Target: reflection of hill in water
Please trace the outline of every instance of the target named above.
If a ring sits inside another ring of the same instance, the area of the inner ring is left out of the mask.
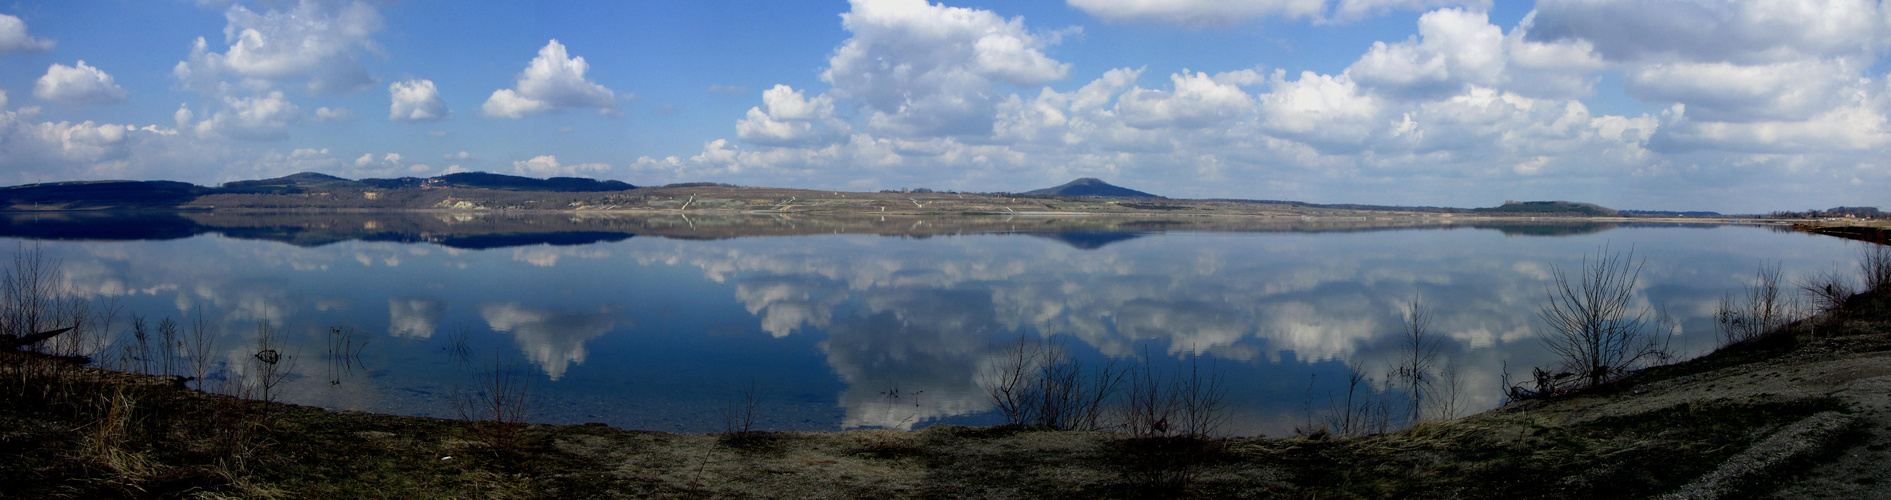
[[[1573,236],[1598,233],[1616,228],[1645,227],[1694,228],[1714,228],[1721,224],[1699,223],[1641,223],[1619,222],[1539,222],[1517,223],[1496,222],[1468,224],[1471,227],[1481,229],[1494,229],[1508,236]]]
[[[1480,229],[1494,229],[1508,236],[1572,236],[1596,233],[1628,225],[1627,223],[1611,222],[1573,222],[1565,223],[1510,224],[1506,223],[1480,224],[1472,224],[1469,226]]]
[[[191,212],[99,212],[25,213],[0,216],[0,236],[52,240],[157,240],[185,238],[202,234],[219,234],[232,238],[275,241],[301,246],[318,246],[353,240],[435,244],[453,248],[486,249],[534,245],[576,245],[620,241],[637,236],[700,240],[747,237],[834,234],[874,234],[886,236],[923,237],[968,234],[1025,234],[1060,241],[1075,248],[1089,250],[1159,232],[1337,232],[1459,228],[1495,229],[1508,235],[1571,236],[1647,224],[1615,222],[1467,220],[1407,217],[1322,219],[1247,217],[1042,217],[1008,216],[921,217],[838,216],[813,218],[781,215],[723,215],[707,217],[667,213],[371,212],[273,213],[195,211]]]
[[[76,240],[93,239],[116,240],[163,240],[187,238],[204,232],[194,223],[174,213],[130,213],[111,215],[95,213],[61,214],[34,213],[0,217],[0,236],[52,240]]]
[[[1109,244],[1134,239],[1147,235],[1147,233],[1139,232],[1062,232],[1058,233],[1034,233],[1030,235],[1059,241],[1075,248],[1086,250],[1094,250]]]

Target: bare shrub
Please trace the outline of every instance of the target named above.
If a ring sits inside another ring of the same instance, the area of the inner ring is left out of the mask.
[[[1228,419],[1223,373],[1213,365],[1204,370],[1198,356],[1191,356],[1186,366],[1167,376],[1153,366],[1153,359],[1145,351],[1144,362],[1129,369],[1127,394],[1119,410],[1126,437],[1110,444],[1123,458],[1118,464],[1126,481],[1139,487],[1167,491],[1181,490],[1199,479],[1207,462],[1222,451],[1223,441],[1217,437]]]
[[[1539,316],[1548,327],[1538,333],[1548,349],[1559,357],[1568,371],[1588,385],[1596,385],[1624,374],[1647,362],[1665,358],[1659,332],[1651,332],[1646,321],[1647,311],[1634,309],[1634,295],[1643,262],[1635,260],[1633,252],[1609,254],[1605,247],[1592,257],[1585,257],[1581,269],[1573,279],[1565,269],[1552,265],[1552,284],[1547,286],[1548,302],[1539,309]]]
[[[1190,356],[1186,374],[1178,373],[1175,382],[1182,426],[1179,430],[1180,435],[1201,438],[1220,436],[1223,427],[1231,416],[1227,414],[1225,379],[1224,372],[1212,364],[1204,373],[1198,356]]]
[[[1172,422],[1177,410],[1176,394],[1168,385],[1169,381],[1147,361],[1131,367],[1124,403],[1120,406],[1121,420],[1125,433],[1138,438],[1165,437],[1173,434],[1176,428]]]
[[[1347,363],[1347,384],[1343,399],[1329,396],[1331,409],[1325,430],[1343,436],[1361,436],[1369,434],[1372,420],[1371,387],[1372,381],[1364,371],[1363,361],[1353,360]],[[1308,434],[1316,431],[1310,428],[1299,433]]]
[[[1204,373],[1199,358],[1191,355],[1185,368],[1168,377],[1153,365],[1153,361],[1145,352],[1145,361],[1129,369],[1125,402],[1118,408],[1125,433],[1136,438],[1171,437],[1206,438],[1217,436],[1229,417],[1226,413],[1224,375],[1217,367],[1212,366]]]
[[[196,382],[198,391],[210,392],[206,383],[214,365],[212,357],[215,352],[215,338],[211,333],[203,317],[201,307],[195,313],[185,346],[188,361],[192,377]]]
[[[279,335],[268,319],[257,321],[255,352],[252,357],[255,361],[254,368],[253,389],[257,391],[258,400],[266,402],[275,402],[280,395],[279,387],[293,373],[295,366],[295,360],[293,355],[286,354]]]
[[[85,333],[79,337],[82,341],[78,351],[70,354],[88,356],[102,368],[112,369],[108,362],[113,359],[108,354],[110,332],[114,331],[114,327],[123,306],[115,300],[105,300],[95,309],[88,304],[85,320]]]
[[[1761,264],[1755,280],[1746,287],[1743,295],[1737,297],[1730,293],[1722,296],[1714,314],[1720,344],[1724,346],[1756,339],[1790,322],[1792,309],[1782,295],[1780,269],[1777,264],[1770,266]]]
[[[59,302],[65,295],[59,276],[61,264],[56,258],[47,256],[37,244],[29,249],[22,245],[16,251],[10,266],[0,278],[0,329],[0,333],[11,338],[20,338],[57,328]]]
[[[1440,372],[1441,389],[1436,391],[1432,395],[1434,403],[1432,405],[1434,418],[1441,420],[1449,420],[1457,418],[1466,412],[1466,408],[1463,400],[1464,382],[1460,365],[1453,360],[1448,359],[1444,364]]]
[[[455,405],[461,419],[475,423],[476,437],[491,449],[505,453],[519,452],[523,444],[523,430],[532,410],[530,376],[522,373],[527,367],[503,361],[495,361],[492,365],[474,374],[474,384],[471,390],[459,392]]]
[[[133,314],[132,319],[132,330],[130,330],[131,342],[127,344],[125,348],[120,350],[120,355],[126,369],[138,373],[151,374],[151,360],[150,347],[151,335],[145,318],[141,315]]]
[[[1865,290],[1879,290],[1891,284],[1891,246],[1876,244],[1865,244],[1861,250],[1860,267],[1863,277],[1863,285]]]
[[[999,351],[995,362],[989,365],[981,379],[981,386],[1008,425],[1038,425],[1063,430],[1096,430],[1102,428],[1101,419],[1108,402],[1121,386],[1125,373],[1112,361],[1093,369],[1071,356],[1062,344],[1045,339],[1033,340],[1022,339]]]
[[[62,290],[60,294],[68,296],[57,302],[54,313],[56,325],[66,325],[71,328],[67,333],[55,336],[44,344],[50,354],[61,357],[89,361],[88,355],[97,351],[88,350],[88,346],[96,342],[95,339],[102,338],[102,331],[94,323],[96,318],[91,306],[90,301],[71,297]]]
[[[1044,354],[1037,344],[1021,339],[1017,343],[997,351],[996,361],[985,369],[980,385],[1006,423],[1010,425],[1022,425],[1035,419],[1038,406],[1035,400],[1038,396],[1036,388]]]
[[[756,421],[759,405],[759,393],[758,386],[754,381],[750,381],[742,392],[742,398],[739,404],[732,400],[723,412],[725,426],[724,435],[738,435],[752,432]]]
[[[98,333],[86,323],[92,315],[89,301],[75,296],[63,283],[62,263],[56,258],[46,255],[37,244],[30,249],[21,244],[16,251],[10,264],[0,271],[0,348],[7,350],[21,348],[78,361],[86,354],[85,346]]]
[[[1845,303],[1858,293],[1851,280],[1837,271],[1825,271],[1797,281],[1796,285],[1811,301],[1814,308],[1819,312],[1833,312],[1842,311]]]

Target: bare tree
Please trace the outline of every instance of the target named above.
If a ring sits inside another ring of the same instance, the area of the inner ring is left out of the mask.
[[[1539,309],[1539,316],[1548,327],[1538,334],[1550,351],[1558,355],[1568,368],[1589,385],[1596,385],[1627,372],[1646,360],[1660,357],[1662,345],[1649,330],[1646,319],[1648,311],[1634,309],[1634,295],[1643,262],[1635,260],[1633,252],[1609,253],[1605,247],[1592,257],[1585,257],[1580,272],[1572,278],[1564,268],[1552,266],[1552,282],[1547,288],[1548,302]]]
[[[1439,350],[1439,341],[1430,330],[1430,315],[1416,296],[1406,309],[1401,332],[1401,356],[1393,374],[1407,390],[1412,400],[1410,422],[1415,424],[1423,418],[1423,404],[1431,390],[1432,378]]]

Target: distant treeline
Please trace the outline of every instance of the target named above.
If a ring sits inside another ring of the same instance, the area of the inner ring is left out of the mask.
[[[1430,213],[1464,213],[1470,210],[1458,208],[1427,206],[1406,206],[1355,204],[1325,204],[1280,200],[1230,199],[1205,199],[1200,201],[1281,205],[1308,208],[1350,210],[1391,211]]]
[[[1666,211],[1644,210],[1620,210],[1619,212],[1625,215],[1651,217],[1725,217],[1725,215],[1718,212],[1706,211]]]
[[[1787,211],[1776,211],[1768,214],[1768,218],[1795,219],[1809,219],[1849,217],[1858,218],[1879,218],[1884,217],[1885,213],[1875,207],[1846,207],[1842,206],[1823,210],[1812,209],[1801,212]]]

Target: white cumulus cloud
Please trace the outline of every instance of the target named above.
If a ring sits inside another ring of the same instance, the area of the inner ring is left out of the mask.
[[[352,110],[342,107],[331,108],[327,107],[319,107],[314,113],[316,121],[327,122],[343,122],[353,120],[356,116]]]
[[[5,145],[6,154],[0,155],[0,183],[11,184],[58,181],[139,178],[177,178],[195,168],[223,164],[230,159],[226,151],[183,138],[175,129],[152,125],[140,126],[93,122],[39,121],[31,109],[0,111],[0,143]],[[4,93],[0,93],[0,102],[4,102]]]
[[[1171,75],[1173,90],[1165,91],[1136,88],[1125,93],[1118,99],[1117,110],[1126,124],[1139,128],[1200,128],[1214,125],[1252,111],[1255,100],[1239,87],[1238,83],[1252,83],[1260,78],[1249,71],[1218,79],[1203,73],[1190,74],[1185,70],[1180,74]]]
[[[566,176],[594,176],[598,174],[610,172],[611,168],[609,164],[601,163],[561,164],[554,155],[543,155],[527,160],[515,161],[514,166],[517,173],[521,175],[543,177]]]
[[[247,140],[280,140],[288,138],[286,128],[301,119],[300,108],[286,99],[281,91],[272,91],[264,95],[240,98],[231,96],[223,97],[223,108],[205,119],[196,123],[195,128],[200,136],[218,135]]]
[[[1201,26],[1224,25],[1240,20],[1273,16],[1289,18],[1302,18],[1318,16],[1325,10],[1326,0],[1067,0],[1068,5],[1103,19],[1117,21],[1156,21],[1184,25]]]
[[[1630,95],[1649,102],[1676,102],[1686,104],[1689,116],[1714,121],[1804,120],[1842,105],[1852,93],[1847,89],[1858,80],[1861,71],[1844,61],[1802,60],[1770,64],[1740,65],[1722,62],[1655,64],[1644,65],[1626,73],[1626,89]]]
[[[1323,75],[1304,71],[1297,80],[1287,80],[1284,72],[1277,71],[1272,80],[1272,91],[1259,97],[1263,127],[1280,136],[1317,144],[1360,144],[1383,122],[1379,120],[1383,105],[1381,100],[1367,94],[1346,75]]]
[[[1113,21],[1149,21],[1186,26],[1224,26],[1245,20],[1274,17],[1291,19],[1352,20],[1393,10],[1420,10],[1437,7],[1460,6],[1488,9],[1491,0],[1189,0],[1067,0],[1067,5],[1103,19]]]
[[[842,14],[842,26],[853,35],[834,52],[820,78],[834,87],[827,93],[871,112],[869,123],[876,131],[905,136],[958,135],[990,135],[995,114],[996,82],[1025,87],[1065,78],[1071,66],[1046,56],[1044,49],[1056,41],[1056,36],[1035,34],[1026,29],[1021,18],[1006,19],[991,11],[935,5],[922,0],[851,0],[851,11]]]
[[[12,52],[36,52],[50,50],[55,46],[55,41],[34,37],[29,34],[25,22],[18,17],[0,13],[0,54]]]
[[[736,126],[738,137],[749,142],[765,145],[790,145],[803,144],[844,135],[851,129],[846,123],[835,116],[833,99],[825,94],[810,98],[786,85],[777,85],[763,92],[764,106],[751,108],[744,119],[738,121]]]
[[[483,113],[488,117],[520,118],[526,115],[565,109],[596,107],[601,114],[609,115],[617,112],[615,92],[584,77],[589,67],[583,57],[568,56],[566,47],[554,39],[543,47],[520,75],[514,88],[496,90],[482,106]]]
[[[55,63],[49,67],[47,73],[36,81],[33,93],[36,98],[66,104],[95,104],[121,101],[126,97],[127,91],[115,83],[112,76],[95,67],[87,65],[83,60],[79,60],[74,67]]]
[[[1423,14],[1418,22],[1419,35],[1403,42],[1394,43],[1374,42],[1371,49],[1347,70],[1347,74],[1359,84],[1380,89],[1395,95],[1441,97],[1456,94],[1467,84],[1490,86],[1502,83],[1506,62],[1502,29],[1489,23],[1486,13],[1451,9],[1444,9]]]
[[[1760,0],[1726,1],[1660,0],[1542,0],[1536,3],[1532,38],[1541,41],[1580,39],[1592,42],[1599,52],[1612,60],[1723,62],[1745,64],[1788,61],[1802,58],[1857,55],[1885,46],[1885,14],[1876,0]]]
[[[338,93],[363,89],[375,83],[360,60],[361,52],[379,50],[371,36],[383,28],[382,17],[372,6],[362,1],[300,0],[286,10],[270,9],[258,14],[242,5],[233,5],[226,10],[224,36],[227,47],[224,52],[213,52],[205,39],[198,39],[188,60],[177,64],[172,73],[189,88],[217,93],[225,73],[273,84],[306,77],[306,87],[313,92]]]
[[[389,114],[389,121],[437,121],[449,118],[451,114],[432,80],[416,79],[394,83],[390,85],[391,102]]]

